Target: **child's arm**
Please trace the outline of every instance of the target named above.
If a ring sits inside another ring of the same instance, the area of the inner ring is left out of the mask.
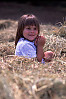
[[[43,57],[44,57],[43,47],[45,43],[45,39],[46,40],[44,36],[38,36],[37,43],[37,59],[40,63],[41,62]]]

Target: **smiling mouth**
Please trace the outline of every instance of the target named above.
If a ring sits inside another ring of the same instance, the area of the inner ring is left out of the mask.
[[[36,36],[34,35],[28,35],[31,36]]]

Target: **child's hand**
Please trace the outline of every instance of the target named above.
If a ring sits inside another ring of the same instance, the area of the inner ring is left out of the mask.
[[[46,40],[44,36],[39,36],[37,41],[37,45],[40,46],[44,46]]]
[[[50,62],[54,56],[54,53],[51,51],[48,51],[44,52],[44,59],[46,62]]]
[[[37,45],[42,46],[44,46],[45,42],[45,40],[46,40],[44,36],[37,36],[35,42],[36,47]]]
[[[37,45],[38,37],[40,36],[37,36],[34,43],[37,47]]]

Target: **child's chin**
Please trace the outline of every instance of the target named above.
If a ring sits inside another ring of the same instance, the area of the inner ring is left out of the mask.
[[[34,41],[34,39],[30,39],[30,41]]]
[[[33,42],[35,40],[30,40],[30,42]]]

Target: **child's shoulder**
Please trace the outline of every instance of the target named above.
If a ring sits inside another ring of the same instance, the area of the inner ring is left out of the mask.
[[[21,47],[29,45],[34,45],[34,42],[31,42],[27,40],[25,40],[22,38],[20,38],[17,44],[17,46],[23,46]]]

